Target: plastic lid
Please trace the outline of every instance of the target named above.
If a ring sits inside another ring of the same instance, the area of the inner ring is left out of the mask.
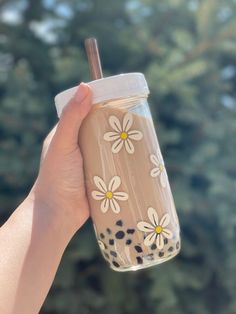
[[[93,104],[104,102],[113,99],[124,98],[139,95],[143,95],[147,96],[149,93],[148,85],[144,76],[142,73],[127,73],[108,77],[92,81],[87,84],[92,88],[93,98]],[[55,98],[55,103],[57,111],[59,118],[64,107],[74,95],[78,87],[77,86],[59,93]]]

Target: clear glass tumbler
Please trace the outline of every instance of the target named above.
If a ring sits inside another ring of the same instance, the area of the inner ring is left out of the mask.
[[[92,109],[82,124],[79,134],[79,144],[83,155],[86,186],[93,222],[99,246],[104,257],[113,269],[117,271],[125,271],[142,269],[168,260],[175,256],[180,250],[180,228],[166,170],[160,149],[147,99],[149,91],[145,78],[141,73],[129,73],[89,82],[92,89],[94,98]],[[56,104],[59,115],[64,106],[73,95],[76,89],[71,89],[56,96]]]

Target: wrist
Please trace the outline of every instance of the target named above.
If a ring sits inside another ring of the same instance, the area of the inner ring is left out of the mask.
[[[73,220],[69,215],[65,215],[65,211],[62,210],[54,204],[50,202],[46,202],[41,199],[35,195],[35,193],[30,192],[30,193],[20,206],[20,210],[26,214],[28,211],[28,215],[32,215],[32,230],[34,227],[37,232],[42,233],[51,237],[55,237],[55,238],[66,246],[77,230]]]

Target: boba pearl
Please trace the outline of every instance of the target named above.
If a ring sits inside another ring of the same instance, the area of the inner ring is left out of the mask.
[[[116,238],[119,239],[123,239],[125,235],[126,234],[122,231],[118,231],[115,235]]]
[[[117,226],[122,226],[123,224],[122,220],[118,220],[116,223]]]
[[[141,253],[143,251],[141,247],[137,245],[136,244],[135,248],[138,253]]]
[[[138,265],[139,264],[143,264],[143,261],[141,257],[139,255],[138,257],[136,257]]]
[[[127,229],[127,233],[129,234],[133,234],[135,231],[135,229]]]
[[[115,261],[112,261],[112,263],[114,266],[118,268],[119,267],[121,266]]]
[[[110,251],[110,254],[115,257],[117,257],[117,253],[114,251]]]
[[[114,245],[114,240],[113,239],[109,239],[109,243],[110,245]]]

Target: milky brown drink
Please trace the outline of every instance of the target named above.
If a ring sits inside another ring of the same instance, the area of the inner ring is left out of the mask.
[[[86,187],[94,227],[100,248],[103,255],[113,269],[119,271],[134,270],[154,265],[165,261],[175,256],[180,249],[179,225],[165,167],[160,150],[152,119],[146,99],[148,90],[142,88],[145,79],[138,74],[127,74],[118,79],[120,84],[113,84],[105,87],[111,92],[100,98],[106,101],[97,101],[81,126],[79,136],[79,144],[83,155]],[[95,94],[97,86],[91,86]]]

